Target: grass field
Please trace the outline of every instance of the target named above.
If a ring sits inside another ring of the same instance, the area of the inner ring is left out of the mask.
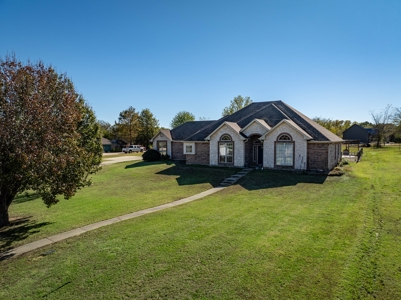
[[[41,199],[34,194],[28,196],[24,194],[17,197],[11,205],[9,212],[12,219],[17,219],[12,227],[0,231],[0,252],[8,248],[13,247],[51,235],[69,230],[99,221],[184,198],[201,192],[218,185],[224,178],[235,173],[238,169],[231,169],[196,167],[184,168],[175,165],[170,162],[157,162],[151,163],[139,161],[140,162],[129,162],[103,166],[102,170],[94,176],[92,185],[81,190],[71,199],[67,201],[61,198],[59,203],[49,208],[44,205]]]
[[[0,299],[228,299],[401,299],[401,253],[399,249],[401,237],[401,188],[400,183],[401,153],[396,147],[379,149],[367,148],[360,164],[351,163],[343,177],[329,177],[266,171],[254,171],[236,185],[201,200],[182,206],[112,225],[50,246],[23,256],[1,262]],[[157,165],[162,173],[170,169],[165,165]],[[186,172],[184,167],[172,173]]]

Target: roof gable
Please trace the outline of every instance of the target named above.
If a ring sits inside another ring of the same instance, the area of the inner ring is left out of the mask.
[[[283,119],[282,121],[275,126],[268,132],[262,137],[264,138],[273,132],[279,129],[284,123],[289,125],[290,126],[302,135],[304,140],[311,140],[312,138],[312,136],[311,136],[296,124],[294,121],[286,119]]]
[[[173,140],[171,136],[170,130],[168,129],[160,129],[157,133],[150,141],[151,142],[153,142],[155,138],[159,136],[159,135],[165,137],[171,141]]]
[[[247,130],[256,125],[260,129],[261,133],[262,134],[270,130],[272,128],[262,119],[257,119],[255,118],[248,124],[243,128],[239,131],[247,136],[249,136],[249,131],[247,134]],[[254,130],[256,129],[254,128],[253,128]]]
[[[241,129],[238,125],[237,123],[227,121],[223,123],[218,127],[204,139],[206,140],[210,140],[211,136],[213,135],[217,132],[223,127],[225,126],[229,127],[234,130],[237,134],[241,136],[241,139],[245,140],[246,139],[241,133]]]

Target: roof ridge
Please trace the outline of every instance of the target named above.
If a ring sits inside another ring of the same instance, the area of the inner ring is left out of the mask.
[[[272,105],[280,112],[289,120],[293,120],[279,108],[273,103]],[[282,103],[286,105],[284,102]]]
[[[237,124],[243,120],[255,114],[256,114],[256,112],[252,112],[236,122],[233,123],[237,123]],[[264,106],[259,110],[258,111],[262,110],[263,109],[264,109],[270,105],[274,105],[271,100],[270,102],[269,100],[268,104],[267,104]],[[257,103],[259,102],[255,102],[253,103]],[[264,102],[260,102],[258,103],[262,103]]]

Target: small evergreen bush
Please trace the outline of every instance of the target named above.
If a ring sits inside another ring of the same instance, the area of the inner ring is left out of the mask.
[[[171,157],[167,154],[165,155],[161,155],[161,160],[167,160]]]
[[[142,157],[144,161],[157,161],[161,159],[161,155],[159,151],[152,149],[150,149],[143,153]]]

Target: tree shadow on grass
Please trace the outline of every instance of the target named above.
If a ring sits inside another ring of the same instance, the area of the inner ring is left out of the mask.
[[[32,234],[37,233],[40,231],[39,229],[45,226],[52,224],[51,222],[44,222],[38,223],[34,220],[30,220],[31,217],[26,217],[12,220],[10,226],[5,227],[0,229],[0,252],[3,252],[13,248],[13,244],[18,241],[22,241]],[[0,259],[1,261],[1,254]]]
[[[209,183],[211,186],[216,187],[225,179],[235,174],[243,169],[240,168],[233,168],[215,167],[200,165],[188,165],[170,161],[141,162],[128,165],[124,168],[134,168],[152,165],[166,165],[170,167],[156,173],[158,175],[177,176],[176,180],[179,185],[192,185],[196,184]],[[323,184],[327,178],[327,174],[310,174],[276,170],[254,170],[236,183],[248,190],[253,190],[264,189],[288,186],[294,186],[300,183]]]
[[[298,173],[286,171],[268,170],[262,171],[254,171],[250,173],[237,183],[247,190],[254,190],[274,188],[289,186],[295,186],[301,183],[318,184],[322,184],[327,180],[327,175],[321,174],[310,174]]]
[[[30,201],[36,200],[36,199],[40,198],[40,195],[38,193],[32,192],[34,193],[26,193],[20,194],[15,197],[13,201],[13,204],[18,204]]]
[[[209,183],[213,187],[219,186],[222,181],[226,178],[238,172],[241,169],[234,168],[230,168],[212,167],[206,166],[192,165],[178,164],[166,169],[156,173],[157,175],[177,176],[176,181],[180,186],[185,185],[193,185],[198,184]]]

